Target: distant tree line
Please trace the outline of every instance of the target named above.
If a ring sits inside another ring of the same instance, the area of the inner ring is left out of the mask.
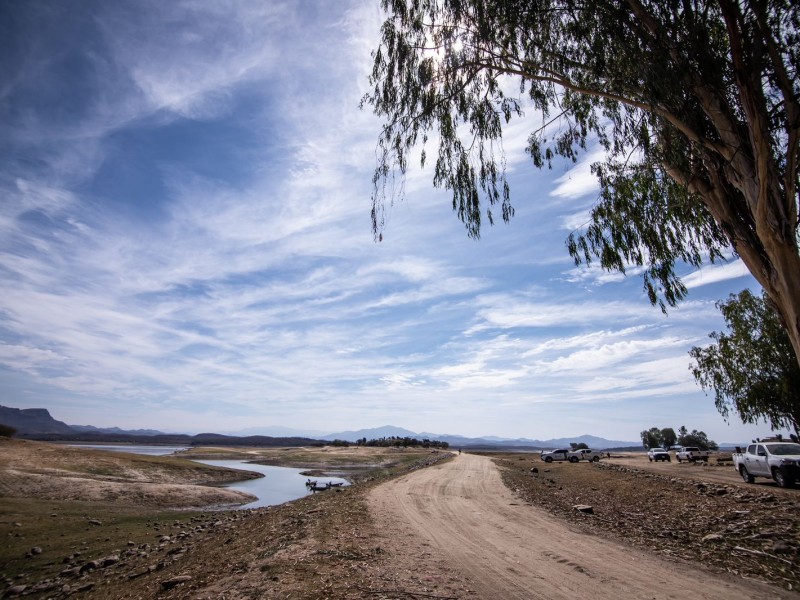
[[[689,432],[685,426],[681,426],[676,434],[673,428],[663,428],[653,427],[640,433],[643,447],[647,449],[660,447],[668,450],[677,445],[682,446],[696,447],[702,450],[717,450],[719,447],[715,441],[708,439],[706,432],[695,430]]]
[[[390,436],[369,440],[365,437],[359,439],[354,443],[358,446],[377,447],[411,447],[415,448],[420,447],[425,448],[448,449],[450,444],[446,441],[432,440],[425,438],[421,440],[415,438],[409,437]]]

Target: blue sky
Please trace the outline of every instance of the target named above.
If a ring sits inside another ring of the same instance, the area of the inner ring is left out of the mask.
[[[633,440],[650,426],[699,428],[718,441],[737,441],[768,433],[768,428],[727,424],[690,375],[688,351],[724,325],[714,302],[755,284],[739,261],[681,272],[691,294],[666,316],[648,303],[636,273],[627,277],[572,265],[563,240],[583,222],[598,192],[588,166],[600,156],[592,147],[577,164],[559,164],[549,171],[536,171],[522,150],[528,133],[542,121],[534,112],[508,127],[505,147],[516,215],[512,222],[485,228],[480,241],[471,240],[450,209],[449,196],[432,188],[430,172],[411,170],[406,183],[406,200],[390,209],[383,243],[373,242],[369,210],[379,121],[357,105],[364,92],[381,18],[376,0],[62,2],[35,0],[0,3],[0,336],[0,404],[20,408],[45,407],[66,423],[200,432],[276,426],[330,432],[391,424],[416,431],[545,439],[589,433],[612,439]]]

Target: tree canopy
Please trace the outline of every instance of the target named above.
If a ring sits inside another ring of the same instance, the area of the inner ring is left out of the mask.
[[[800,368],[795,359],[790,341],[766,295],[759,297],[746,290],[717,304],[721,311],[728,327],[728,332],[713,332],[708,335],[715,342],[707,347],[695,347],[689,352],[694,361],[691,369],[697,383],[705,390],[714,390],[716,408],[727,420],[732,412],[739,415],[744,423],[755,423],[764,418],[773,429],[790,428],[796,433],[800,433]]]
[[[668,450],[675,445],[677,440],[677,436],[673,428],[665,428],[661,430],[661,442],[664,448]]]
[[[568,236],[567,247],[576,263],[598,261],[602,268],[624,272],[633,265],[644,267],[644,286],[651,302],[664,308],[685,298],[686,290],[676,273],[676,265],[718,260],[732,247],[773,300],[800,362],[800,256],[798,252],[798,163],[800,159],[800,86],[797,75],[800,62],[800,3],[789,0],[381,0],[387,14],[379,47],[373,53],[372,87],[361,102],[384,120],[374,181],[372,217],[376,237],[382,238],[386,206],[395,200],[413,148],[423,145],[422,162],[427,162],[426,143],[436,145],[433,185],[451,190],[453,208],[471,236],[479,237],[484,215],[491,224],[497,211],[505,221],[514,215],[502,143],[503,126],[529,109],[543,119],[534,125],[526,147],[535,167],[550,166],[558,156],[571,160],[596,139],[606,151],[605,160],[592,166],[602,186],[587,227]]]
[[[641,436],[642,444],[645,449],[657,448],[662,446],[661,430],[656,427],[653,427],[648,430],[643,430],[640,435]]]
[[[714,440],[709,440],[705,432],[696,430],[689,432],[685,426],[680,426],[678,434],[678,444],[685,447],[697,447],[702,450],[718,450],[718,445]]]
[[[690,435],[685,426],[682,426],[679,431],[682,433],[680,438],[671,427],[659,429],[658,427],[652,427],[648,430],[643,430],[640,434],[643,446],[646,449],[661,447],[667,450],[671,449],[678,442],[682,445],[687,445],[691,446],[695,445],[704,449],[708,449],[710,444],[716,448],[716,444],[712,441],[707,440],[706,433],[694,431]],[[698,439],[700,443],[693,443]]]

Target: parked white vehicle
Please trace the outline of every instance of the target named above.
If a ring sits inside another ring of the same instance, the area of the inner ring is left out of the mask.
[[[676,453],[676,459],[680,462],[684,461],[695,462],[699,460],[707,463],[711,452],[705,450],[701,450],[696,447],[684,447]]]
[[[564,461],[568,460],[569,449],[555,449],[557,450],[546,451],[542,451],[540,456],[543,461],[549,463],[555,461]]]
[[[669,452],[663,448],[653,448],[649,449],[647,455],[650,462],[666,461],[671,463],[671,458]]]
[[[584,460],[596,462],[599,461],[603,454],[599,451],[591,449],[580,449],[568,453],[568,461],[575,463]]]
[[[800,444],[788,442],[760,442],[749,445],[745,451],[732,454],[734,466],[746,483],[753,483],[756,477],[772,478],[781,487],[787,488],[793,487],[800,478]]]

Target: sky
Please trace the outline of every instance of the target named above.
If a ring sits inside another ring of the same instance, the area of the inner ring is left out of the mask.
[[[638,441],[640,431],[655,426],[703,430],[717,442],[735,442],[769,434],[769,428],[725,421],[691,375],[689,349],[709,343],[708,333],[725,328],[715,302],[757,285],[740,261],[679,270],[690,295],[666,315],[648,303],[639,274],[620,275],[573,264],[564,244],[569,233],[584,223],[599,191],[588,166],[603,155],[593,146],[577,161],[538,171],[523,151],[527,134],[542,123],[535,111],[508,125],[504,143],[515,218],[483,229],[480,241],[471,239],[452,211],[447,192],[433,188],[431,170],[411,169],[406,180],[406,198],[390,207],[382,243],[374,241],[370,219],[372,180],[380,121],[360,108],[382,17],[377,0],[258,0],[106,1],[14,0],[0,3],[0,355],[0,404],[17,408],[47,408],[54,418],[73,424],[183,432],[236,432],[278,427],[324,433],[392,425],[418,432],[541,439],[591,434],[614,440]]]

